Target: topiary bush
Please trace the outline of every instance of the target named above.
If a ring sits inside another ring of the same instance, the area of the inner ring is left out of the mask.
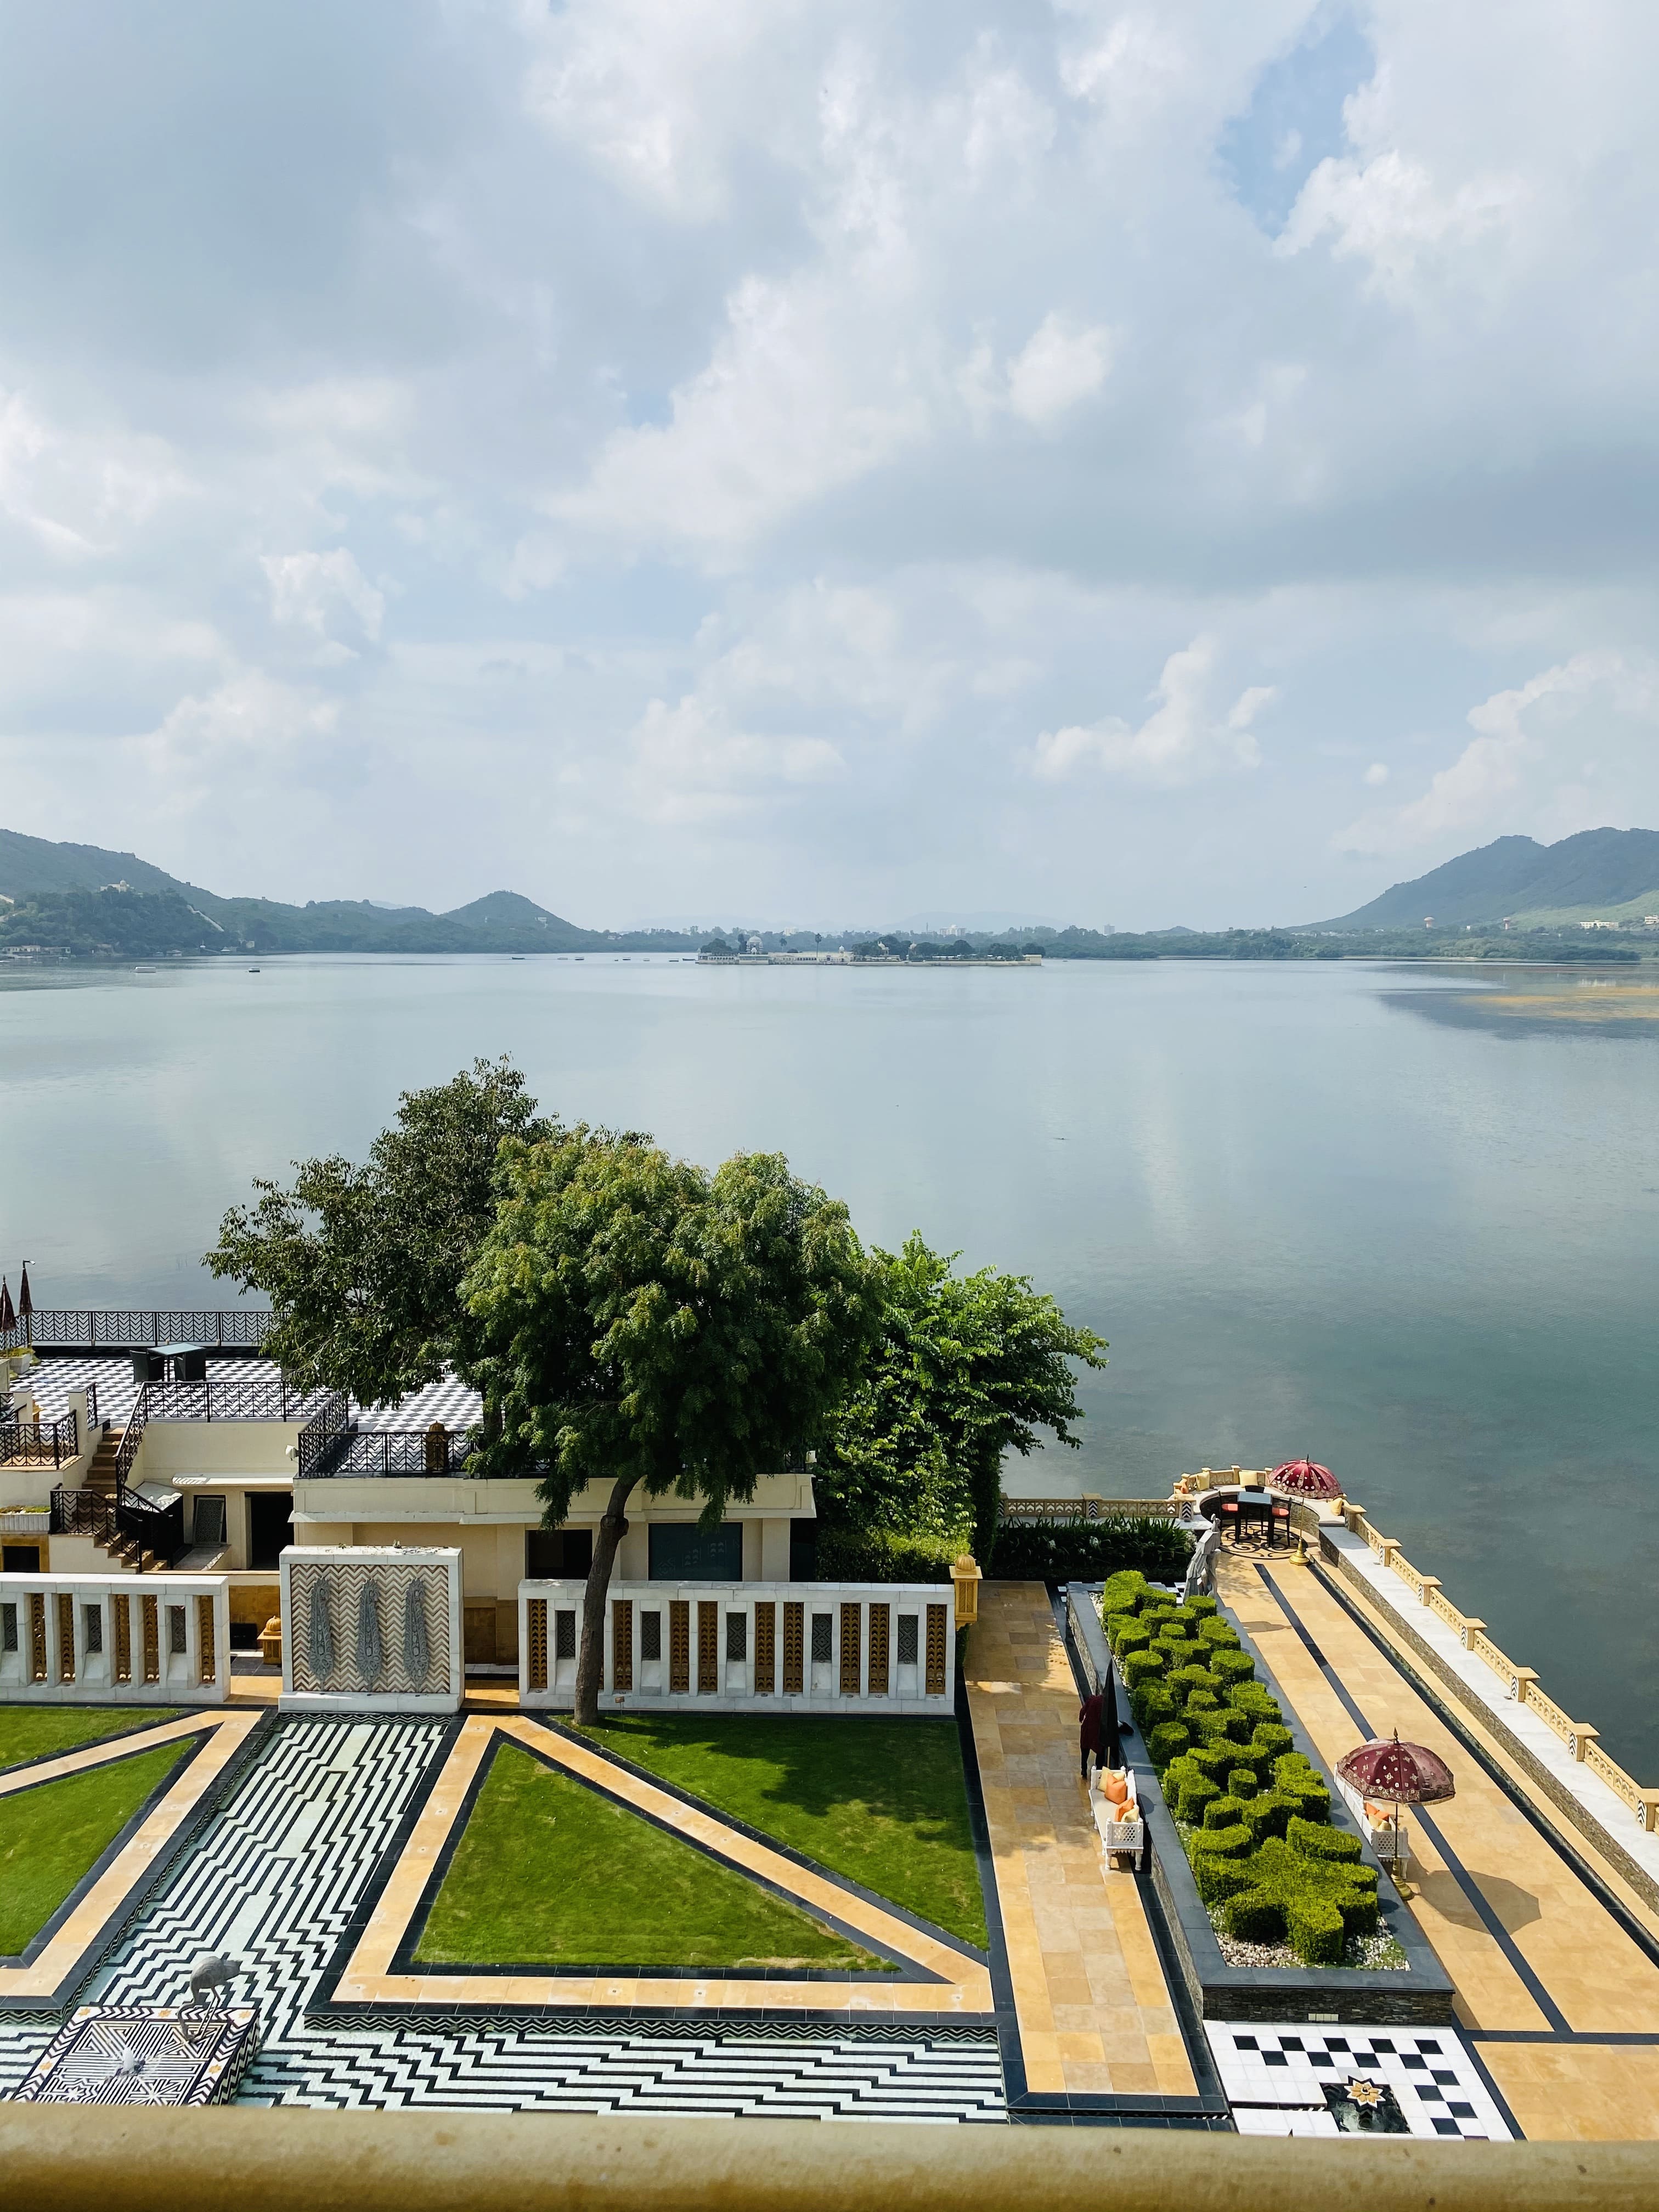
[[[1298,1958],[1310,1966],[1338,1964],[1347,1936],[1375,1934],[1379,1920],[1376,1871],[1347,1855],[1301,1848],[1304,1839],[1338,1836],[1338,1832],[1297,1820],[1286,1838],[1272,1837],[1248,1854],[1216,1855],[1206,1834],[1203,1853],[1194,1853],[1194,1879],[1198,1881],[1200,1855],[1206,1863],[1200,1891],[1206,1904],[1219,1904],[1224,1928],[1242,1941],[1288,1942]],[[1337,1838],[1357,1846],[1358,1838]]]
[[[1185,1752],[1189,1743],[1188,1731],[1182,1723],[1165,1719],[1154,1725],[1146,1735],[1148,1752],[1155,1767],[1162,1770],[1168,1763]]]
[[[1253,1657],[1239,1650],[1222,1648],[1207,1650],[1206,1665],[1231,1689],[1242,1686],[1254,1676],[1255,1662]]]
[[[1226,1827],[1237,1825],[1243,1815],[1245,1802],[1223,1791],[1210,1798],[1202,1808],[1201,1826],[1206,1829]]]
[[[1119,1671],[1126,1686],[1132,1689],[1139,1684],[1163,1679],[1163,1662],[1159,1657],[1142,1648],[1120,1653]]]

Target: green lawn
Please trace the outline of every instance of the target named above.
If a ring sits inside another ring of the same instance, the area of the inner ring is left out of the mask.
[[[592,1733],[600,1744],[804,1855],[976,1946],[987,1944],[987,1925],[971,1836],[957,1731],[953,1721],[639,1714],[605,1718]]]
[[[416,1957],[424,1963],[748,1968],[881,1969],[888,1965],[702,1852],[543,1765],[526,1752],[505,1743],[498,1751],[419,1939]]]
[[[130,1729],[161,1723],[179,1717],[179,1709],[46,1706],[0,1704],[0,1771],[36,1759],[80,1747]]]
[[[187,1738],[0,1799],[0,1955],[15,1955],[36,1934],[188,1748]]]

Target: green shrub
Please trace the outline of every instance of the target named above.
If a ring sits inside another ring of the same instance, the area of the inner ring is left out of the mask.
[[[1290,1820],[1296,1812],[1296,1801],[1273,1790],[1259,1791],[1242,1804],[1241,1817],[1252,1833],[1254,1849],[1271,1837],[1285,1836]]]
[[[1222,1706],[1211,1711],[1201,1710],[1201,1717],[1195,1724],[1195,1731],[1200,1741],[1207,1744],[1244,1743],[1249,1733],[1249,1724],[1245,1717],[1229,1707]]]
[[[1235,1684],[1229,1691],[1228,1702],[1234,1708],[1255,1721],[1280,1722],[1283,1716],[1276,1701],[1264,1686],[1245,1679]]]
[[[1219,1788],[1238,1757],[1237,1747],[1224,1741],[1218,1745],[1198,1744],[1192,1748],[1189,1754],[1197,1770]]]
[[[1244,1802],[1227,1793],[1218,1793],[1206,1802],[1202,1809],[1201,1826],[1206,1828],[1220,1828],[1238,1825],[1243,1814]]]
[[[1153,1726],[1146,1737],[1148,1752],[1156,1767],[1160,1769],[1187,1749],[1189,1741],[1188,1730],[1178,1721],[1164,1720]]]
[[[1185,1601],[1185,1608],[1188,1613],[1201,1619],[1213,1617],[1218,1612],[1218,1601],[1212,1596],[1203,1595],[1196,1595]]]
[[[1190,1723],[1201,1718],[1206,1719],[1220,1711],[1218,1700],[1213,1692],[1200,1686],[1190,1688],[1188,1692],[1184,1711]]]
[[[1252,1765],[1266,1759],[1269,1774],[1273,1761],[1294,1747],[1292,1731],[1279,1723],[1262,1721],[1258,1723],[1252,1734],[1249,1745]]]
[[[1194,1664],[1187,1663],[1176,1666],[1165,1675],[1166,1685],[1179,1703],[1184,1704],[1189,1693],[1196,1690],[1212,1691],[1212,1680],[1206,1669]]]
[[[1185,1782],[1198,1777],[1200,1771],[1192,1765],[1184,1750],[1171,1759],[1163,1771],[1161,1778],[1161,1788],[1166,1803],[1173,1811],[1178,1808],[1180,1790]]]
[[[1160,1723],[1174,1720],[1176,1716],[1176,1700],[1161,1680],[1151,1680],[1139,1684],[1129,1691],[1129,1701],[1135,1723],[1145,1735]]]
[[[1257,1892],[1246,1891],[1229,1897],[1223,1906],[1222,1921],[1227,1933],[1240,1941],[1258,1943],[1274,1943],[1284,1938],[1284,1917],[1277,1901]]]
[[[1213,1859],[1235,1862],[1243,1861],[1250,1850],[1251,1838],[1248,1827],[1239,1822],[1229,1826],[1196,1828],[1191,1838],[1190,1857],[1195,1872],[1201,1859]]]
[[[1133,1616],[1113,1616],[1115,1626],[1111,1638],[1114,1650],[1121,1657],[1126,1657],[1131,1653],[1148,1650],[1151,1647],[1152,1632],[1150,1627]]]
[[[1126,1686],[1132,1688],[1141,1683],[1161,1680],[1164,1673],[1163,1662],[1158,1656],[1144,1650],[1135,1650],[1125,1654],[1120,1654],[1120,1672]]]
[[[1198,1638],[1203,1643],[1218,1647],[1238,1649],[1240,1641],[1237,1633],[1229,1623],[1212,1616],[1199,1616]],[[1189,1610],[1200,1601],[1192,1600],[1189,1603]]]
[[[1189,1770],[1180,1785],[1175,1808],[1183,1821],[1193,1826],[1201,1826],[1206,1807],[1222,1794],[1217,1785],[1199,1770]]]
[[[1230,1770],[1226,1778],[1226,1786],[1230,1794],[1246,1801],[1254,1799],[1259,1792],[1260,1785],[1253,1770],[1247,1767],[1237,1767]]]
[[[1137,1569],[1124,1569],[1109,1577],[1104,1583],[1102,1599],[1103,1611],[1112,1611],[1125,1604],[1134,1609],[1143,1601],[1149,1588],[1146,1575]]]
[[[1184,1575],[1192,1550],[1192,1539],[1170,1522],[1153,1516],[1135,1516],[1088,1522],[1083,1520],[1039,1523],[1000,1522],[995,1531],[986,1574],[1001,1579],[1040,1580],[1051,1584],[1114,1580],[1127,1569],[1173,1581]]]
[[[1352,1832],[1340,1831],[1326,1823],[1316,1823],[1298,1815],[1290,1820],[1285,1835],[1291,1847],[1305,1856],[1333,1862],[1359,1863],[1362,1847],[1359,1838]]]
[[[1293,1752],[1274,1761],[1272,1769],[1273,1788],[1294,1803],[1297,1814],[1307,1821],[1316,1824],[1328,1821],[1330,1802],[1329,1790],[1323,1778],[1303,1754]]]
[[[816,1532],[814,1579],[823,1582],[949,1583],[951,1565],[964,1547],[961,1542],[944,1537],[860,1528],[847,1524],[819,1522]]]
[[[1340,1963],[1347,1931],[1344,1913],[1334,1900],[1304,1888],[1292,1891],[1282,1899],[1286,1936],[1299,1958],[1309,1966],[1333,1966]]]
[[[1241,1650],[1223,1648],[1208,1652],[1206,1662],[1211,1670],[1231,1689],[1249,1682],[1254,1674],[1255,1663],[1253,1657]]]

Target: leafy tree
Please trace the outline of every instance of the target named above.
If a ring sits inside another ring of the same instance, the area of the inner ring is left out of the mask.
[[[597,1720],[606,1594],[633,1492],[703,1499],[702,1525],[718,1525],[729,1504],[753,1497],[756,1480],[815,1433],[855,1373],[880,1316],[879,1269],[863,1254],[843,1206],[793,1177],[779,1155],[737,1155],[710,1176],[635,1136],[615,1137],[580,1128],[502,1147],[505,1197],[465,1286],[477,1334],[462,1370],[501,1411],[500,1435],[483,1448],[482,1472],[538,1464],[545,1522],[563,1521],[575,1493],[589,1482],[610,1486],[587,1583],[576,1688],[578,1724]]]
[[[266,1293],[275,1315],[266,1351],[301,1386],[341,1389],[366,1403],[385,1402],[434,1382],[464,1358],[472,1323],[460,1297],[460,1285],[495,1216],[498,1148],[505,1137],[528,1142],[551,1137],[557,1125],[538,1115],[520,1073],[504,1058],[494,1063],[482,1059],[446,1084],[402,1094],[395,1122],[375,1139],[361,1167],[338,1156],[296,1162],[292,1188],[256,1179],[254,1205],[228,1211],[206,1262],[216,1276]]]
[[[1053,1298],[1033,1290],[1027,1279],[987,1269],[963,1278],[951,1273],[955,1257],[933,1254],[916,1231],[896,1255],[878,1251],[884,1297],[883,1332],[861,1377],[830,1422],[821,1444],[816,1486],[821,1517],[895,1531],[936,1534],[972,1542],[978,1558],[988,1559],[998,1513],[1002,1457],[1010,1449],[1028,1455],[1043,1428],[1075,1449],[1078,1409],[1073,1363],[1103,1367],[1104,1340],[1067,1323]]]

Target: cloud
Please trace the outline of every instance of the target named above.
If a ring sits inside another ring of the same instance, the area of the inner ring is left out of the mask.
[[[1062,781],[1092,766],[1109,774],[1158,786],[1176,787],[1230,769],[1255,769],[1261,757],[1251,725],[1277,695],[1273,686],[1245,689],[1224,713],[1211,706],[1216,641],[1202,635],[1166,659],[1154,698],[1158,703],[1138,728],[1112,715],[1085,726],[1071,725],[1038,736],[1032,754],[1032,772],[1042,781]]]
[[[1079,403],[1095,395],[1104,384],[1111,365],[1112,336],[1105,327],[1076,327],[1057,312],[1048,314],[1021,352],[1008,364],[1008,404],[1013,413],[1036,428],[1046,428],[1056,423]]]
[[[646,811],[659,821],[696,823],[751,812],[765,800],[838,775],[844,764],[836,746],[823,738],[753,733],[726,727],[704,702],[688,696],[672,707],[661,699],[652,700],[634,735],[634,782]]]
[[[1468,711],[1467,720],[1478,733],[1449,765],[1435,774],[1422,795],[1405,805],[1352,823],[1335,840],[1341,850],[1385,854],[1435,844],[1453,848],[1515,830],[1549,807],[1544,786],[1561,784],[1567,746],[1575,771],[1581,764],[1585,708],[1591,708],[1601,725],[1612,713],[1650,726],[1659,717],[1659,689],[1651,669],[1634,667],[1618,653],[1591,651],[1539,672],[1520,685],[1499,691]]]
[[[313,551],[262,556],[261,563],[270,584],[272,618],[276,623],[308,629],[338,651],[350,652],[336,635],[344,617],[347,625],[371,641],[379,640],[386,605],[384,594],[367,582],[349,549],[337,548],[325,554]]]

